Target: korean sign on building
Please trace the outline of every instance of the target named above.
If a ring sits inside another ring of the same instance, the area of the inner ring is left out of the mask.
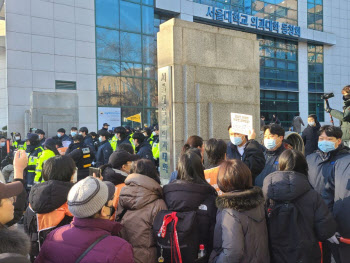
[[[171,158],[170,154],[172,151],[172,116],[171,79],[171,66],[169,66],[158,69],[158,104],[159,114],[158,118],[159,122],[159,159],[160,173],[161,179],[169,179],[171,171]]]
[[[214,20],[223,22],[235,25],[247,27],[269,32],[274,33],[296,37],[300,37],[301,33],[300,27],[288,24],[257,17],[233,11],[218,8],[214,7],[208,7],[207,11],[206,16]]]

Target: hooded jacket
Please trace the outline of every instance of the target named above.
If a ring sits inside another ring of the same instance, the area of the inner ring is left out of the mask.
[[[336,230],[336,224],[325,203],[317,192],[312,189],[305,175],[292,171],[276,171],[265,178],[263,188],[264,197],[267,200],[271,199],[275,202],[293,202],[298,211],[299,222],[303,222],[302,226],[305,231],[301,233],[305,235],[300,238],[299,243],[293,243],[289,242],[291,232],[279,231],[276,239],[270,238],[271,254],[271,262],[288,262],[293,263],[297,262],[320,263],[321,257],[318,242],[326,240],[334,235]],[[277,225],[269,225],[269,232],[270,236],[278,231],[279,226],[284,225],[284,221]],[[283,219],[283,215],[277,214],[278,218]]]
[[[164,197],[168,210],[179,212],[193,211],[197,211],[197,216],[199,231],[200,244],[204,244],[207,253],[210,254],[213,247],[213,240],[217,209],[215,204],[215,200],[217,196],[217,193],[215,189],[207,183],[194,183],[182,180],[176,180],[168,184],[163,187]]]
[[[318,121],[317,123],[316,121],[316,126],[312,126],[308,125],[307,126],[303,131],[302,133],[302,137],[305,147],[305,156],[309,156],[308,155],[313,153],[314,152],[318,149],[318,146],[319,130],[321,126]]]
[[[257,141],[253,140],[250,140],[246,143],[242,157],[238,151],[237,146],[232,144],[232,142],[227,143],[227,159],[237,159],[241,160],[248,166],[252,173],[253,181],[254,181],[257,176],[261,173],[265,166],[265,159],[264,154],[261,147]]]
[[[29,195],[29,200],[30,206],[27,207],[24,217],[24,229],[26,233],[30,236],[32,243],[30,256],[33,258],[39,254],[39,243],[42,245],[46,237],[51,231],[57,227],[70,223],[72,219],[72,215],[62,215],[63,219],[55,226],[51,226],[47,229],[42,231],[38,235],[38,229],[42,227],[38,226],[38,221],[37,214],[46,214],[50,213],[59,208],[67,202],[67,197],[69,191],[73,185],[73,183],[54,180],[49,180],[49,181],[39,184],[33,186]]]
[[[38,263],[73,263],[86,251],[88,247],[105,234],[108,236],[95,245],[80,262],[83,263],[113,263],[118,262],[129,263],[133,263],[132,247],[129,243],[117,236],[117,235],[122,227],[119,223],[110,221],[105,219],[79,218],[74,217],[72,223],[61,227],[51,232],[48,236],[42,248],[38,257],[35,262]]]
[[[311,154],[306,157],[309,169],[308,176],[309,181],[312,186],[321,196],[324,189],[329,176],[331,175],[336,161],[344,156],[349,155],[350,149],[342,144],[337,147],[339,148],[334,150],[327,153],[321,152],[323,151],[318,150],[314,153]]]
[[[120,193],[117,215],[120,215],[126,208],[126,212],[122,218],[121,223],[124,227],[121,231],[120,236],[131,244],[133,248],[135,262],[141,263],[150,262],[157,262],[156,241],[152,231],[153,221],[158,212],[162,210],[168,210],[163,199],[163,192],[161,186],[153,179],[144,175],[136,174],[130,174],[125,181],[126,186],[124,186]]]
[[[258,263],[270,263],[268,241],[268,235],[265,217],[264,204],[264,198],[261,190],[258,186],[251,189],[237,192],[225,193],[216,199],[216,204],[218,208],[214,238],[214,248],[209,262],[222,263],[230,262],[231,263]]]
[[[350,173],[350,155],[346,155],[336,161],[334,165],[332,174],[328,176],[328,180],[323,193],[323,197],[328,206],[329,210],[332,212],[337,223],[337,232],[339,232],[341,236],[346,238],[350,238],[350,181],[349,177]],[[348,262],[350,257],[350,245],[341,243],[338,247],[340,256],[342,258],[342,262]]]
[[[265,166],[261,173],[255,178],[255,185],[261,187],[263,186],[263,182],[266,176],[278,170],[278,160],[280,156],[285,149],[282,142],[282,144],[279,148],[274,151],[270,151],[266,150],[264,153],[265,159]]]

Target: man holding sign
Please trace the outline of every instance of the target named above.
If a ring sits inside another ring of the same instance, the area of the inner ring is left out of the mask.
[[[232,120],[232,124],[228,128],[230,137],[230,141],[227,145],[227,150],[226,155],[227,159],[238,159],[243,161],[249,168],[251,170],[253,182],[260,173],[264,168],[265,164],[265,160],[262,146],[255,140],[256,136],[255,132],[252,128],[252,116],[248,115],[239,114],[231,113]]]

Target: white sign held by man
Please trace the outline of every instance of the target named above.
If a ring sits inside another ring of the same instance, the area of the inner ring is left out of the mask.
[[[234,133],[238,133],[248,135],[250,130],[254,129],[253,128],[253,119],[252,115],[249,115],[237,113],[231,113],[231,120],[232,130]]]

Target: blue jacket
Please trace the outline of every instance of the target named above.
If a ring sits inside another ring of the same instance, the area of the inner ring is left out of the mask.
[[[61,142],[66,141],[72,141],[70,137],[65,134],[63,136],[59,138]]]
[[[345,155],[349,155],[349,148],[342,145],[341,144],[338,148],[326,154],[319,150],[311,154],[306,157],[309,169],[308,176],[309,181],[312,186],[318,193],[322,194],[329,176],[331,175],[334,165],[337,160]]]
[[[263,186],[263,182],[266,177],[273,172],[277,171],[278,169],[278,161],[279,157],[285,149],[283,145],[283,143],[277,150],[273,151],[265,151],[264,156],[266,161],[265,162],[265,166],[261,173],[256,177],[255,181],[255,185],[261,187]]]
[[[145,140],[142,144],[137,147],[136,148],[137,155],[144,159],[148,159],[152,161],[154,164],[154,160],[151,145],[146,141]]]
[[[96,167],[98,167],[100,166],[108,163],[110,155],[113,153],[113,150],[109,142],[107,140],[103,142],[102,142],[98,149],[96,156]]]

